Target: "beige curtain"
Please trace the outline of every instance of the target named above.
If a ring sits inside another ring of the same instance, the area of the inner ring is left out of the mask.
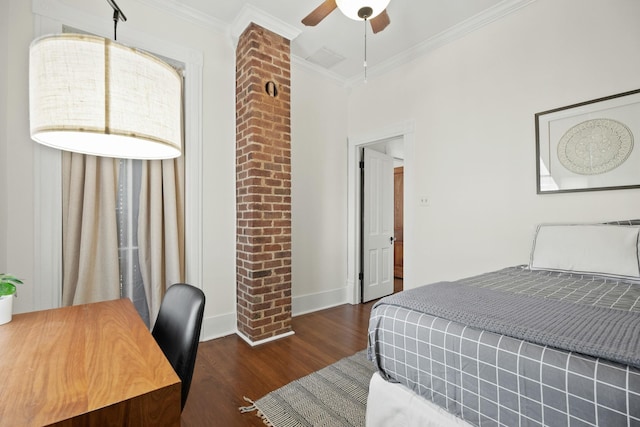
[[[155,323],[161,302],[167,288],[174,283],[184,282],[185,274],[184,237],[184,155],[176,159],[148,161],[143,162],[138,228],[139,260],[149,310],[150,326]]]
[[[120,289],[116,211],[117,173],[117,160],[63,151],[63,278],[62,301],[65,306],[120,298]]]

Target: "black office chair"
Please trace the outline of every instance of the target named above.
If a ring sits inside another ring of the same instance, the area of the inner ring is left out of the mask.
[[[200,289],[180,282],[169,287],[162,301],[157,319],[152,331],[153,336],[182,382],[181,397],[181,408],[184,408],[192,379],[199,340],[205,302],[205,295]]]

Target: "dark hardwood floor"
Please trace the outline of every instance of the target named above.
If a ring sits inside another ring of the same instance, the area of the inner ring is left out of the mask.
[[[242,414],[238,408],[250,404],[243,400],[243,396],[256,400],[273,390],[366,348],[368,320],[373,301],[367,304],[353,305],[348,304],[296,317],[291,321],[295,335],[252,348],[235,334],[229,336],[200,343],[190,393],[182,415],[182,427],[208,426],[222,426],[226,427],[241,426],[265,426],[255,412]]]

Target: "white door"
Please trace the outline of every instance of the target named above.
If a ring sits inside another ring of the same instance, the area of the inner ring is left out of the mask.
[[[393,189],[393,157],[364,147],[363,200],[362,213],[363,217],[362,226],[362,289],[363,303],[368,301],[392,294],[394,289],[393,260],[393,216],[394,212]]]

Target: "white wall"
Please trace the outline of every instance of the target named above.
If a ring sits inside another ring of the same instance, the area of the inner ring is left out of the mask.
[[[345,88],[294,63],[292,67],[292,267],[292,310],[294,315],[347,302],[346,271],[346,258],[347,162],[347,92]]]
[[[404,210],[413,210],[416,227],[405,232],[411,234],[410,246],[405,241],[405,289],[439,280],[453,279],[527,261],[534,224],[545,221],[591,221],[640,217],[640,189],[547,195],[536,195],[534,113],[549,109],[640,88],[640,28],[636,23],[640,13],[640,3],[636,0],[538,0],[518,12],[448,44],[409,64],[354,89],[349,99],[349,137],[354,137],[407,119],[415,122],[415,171],[410,177],[414,190]],[[418,199],[425,196],[429,199],[429,207],[418,207]]]
[[[7,207],[3,244],[6,245],[6,263],[0,267],[24,279],[27,283],[18,292],[19,298],[13,303],[17,312],[28,310],[34,291],[33,285],[34,253],[33,152],[33,145],[29,137],[28,114],[28,50],[32,37],[32,20],[29,2],[17,0],[9,0],[6,22],[7,43],[6,60],[3,64],[8,82],[6,88],[6,130],[6,156],[0,162],[4,162],[6,180],[2,184],[7,186],[4,201]]]
[[[6,166],[7,156],[7,113],[8,103],[7,94],[8,78],[6,65],[8,62],[8,14],[3,12],[0,16],[0,272],[6,272],[6,261],[7,247],[6,240],[8,207],[6,203],[8,187]]]

